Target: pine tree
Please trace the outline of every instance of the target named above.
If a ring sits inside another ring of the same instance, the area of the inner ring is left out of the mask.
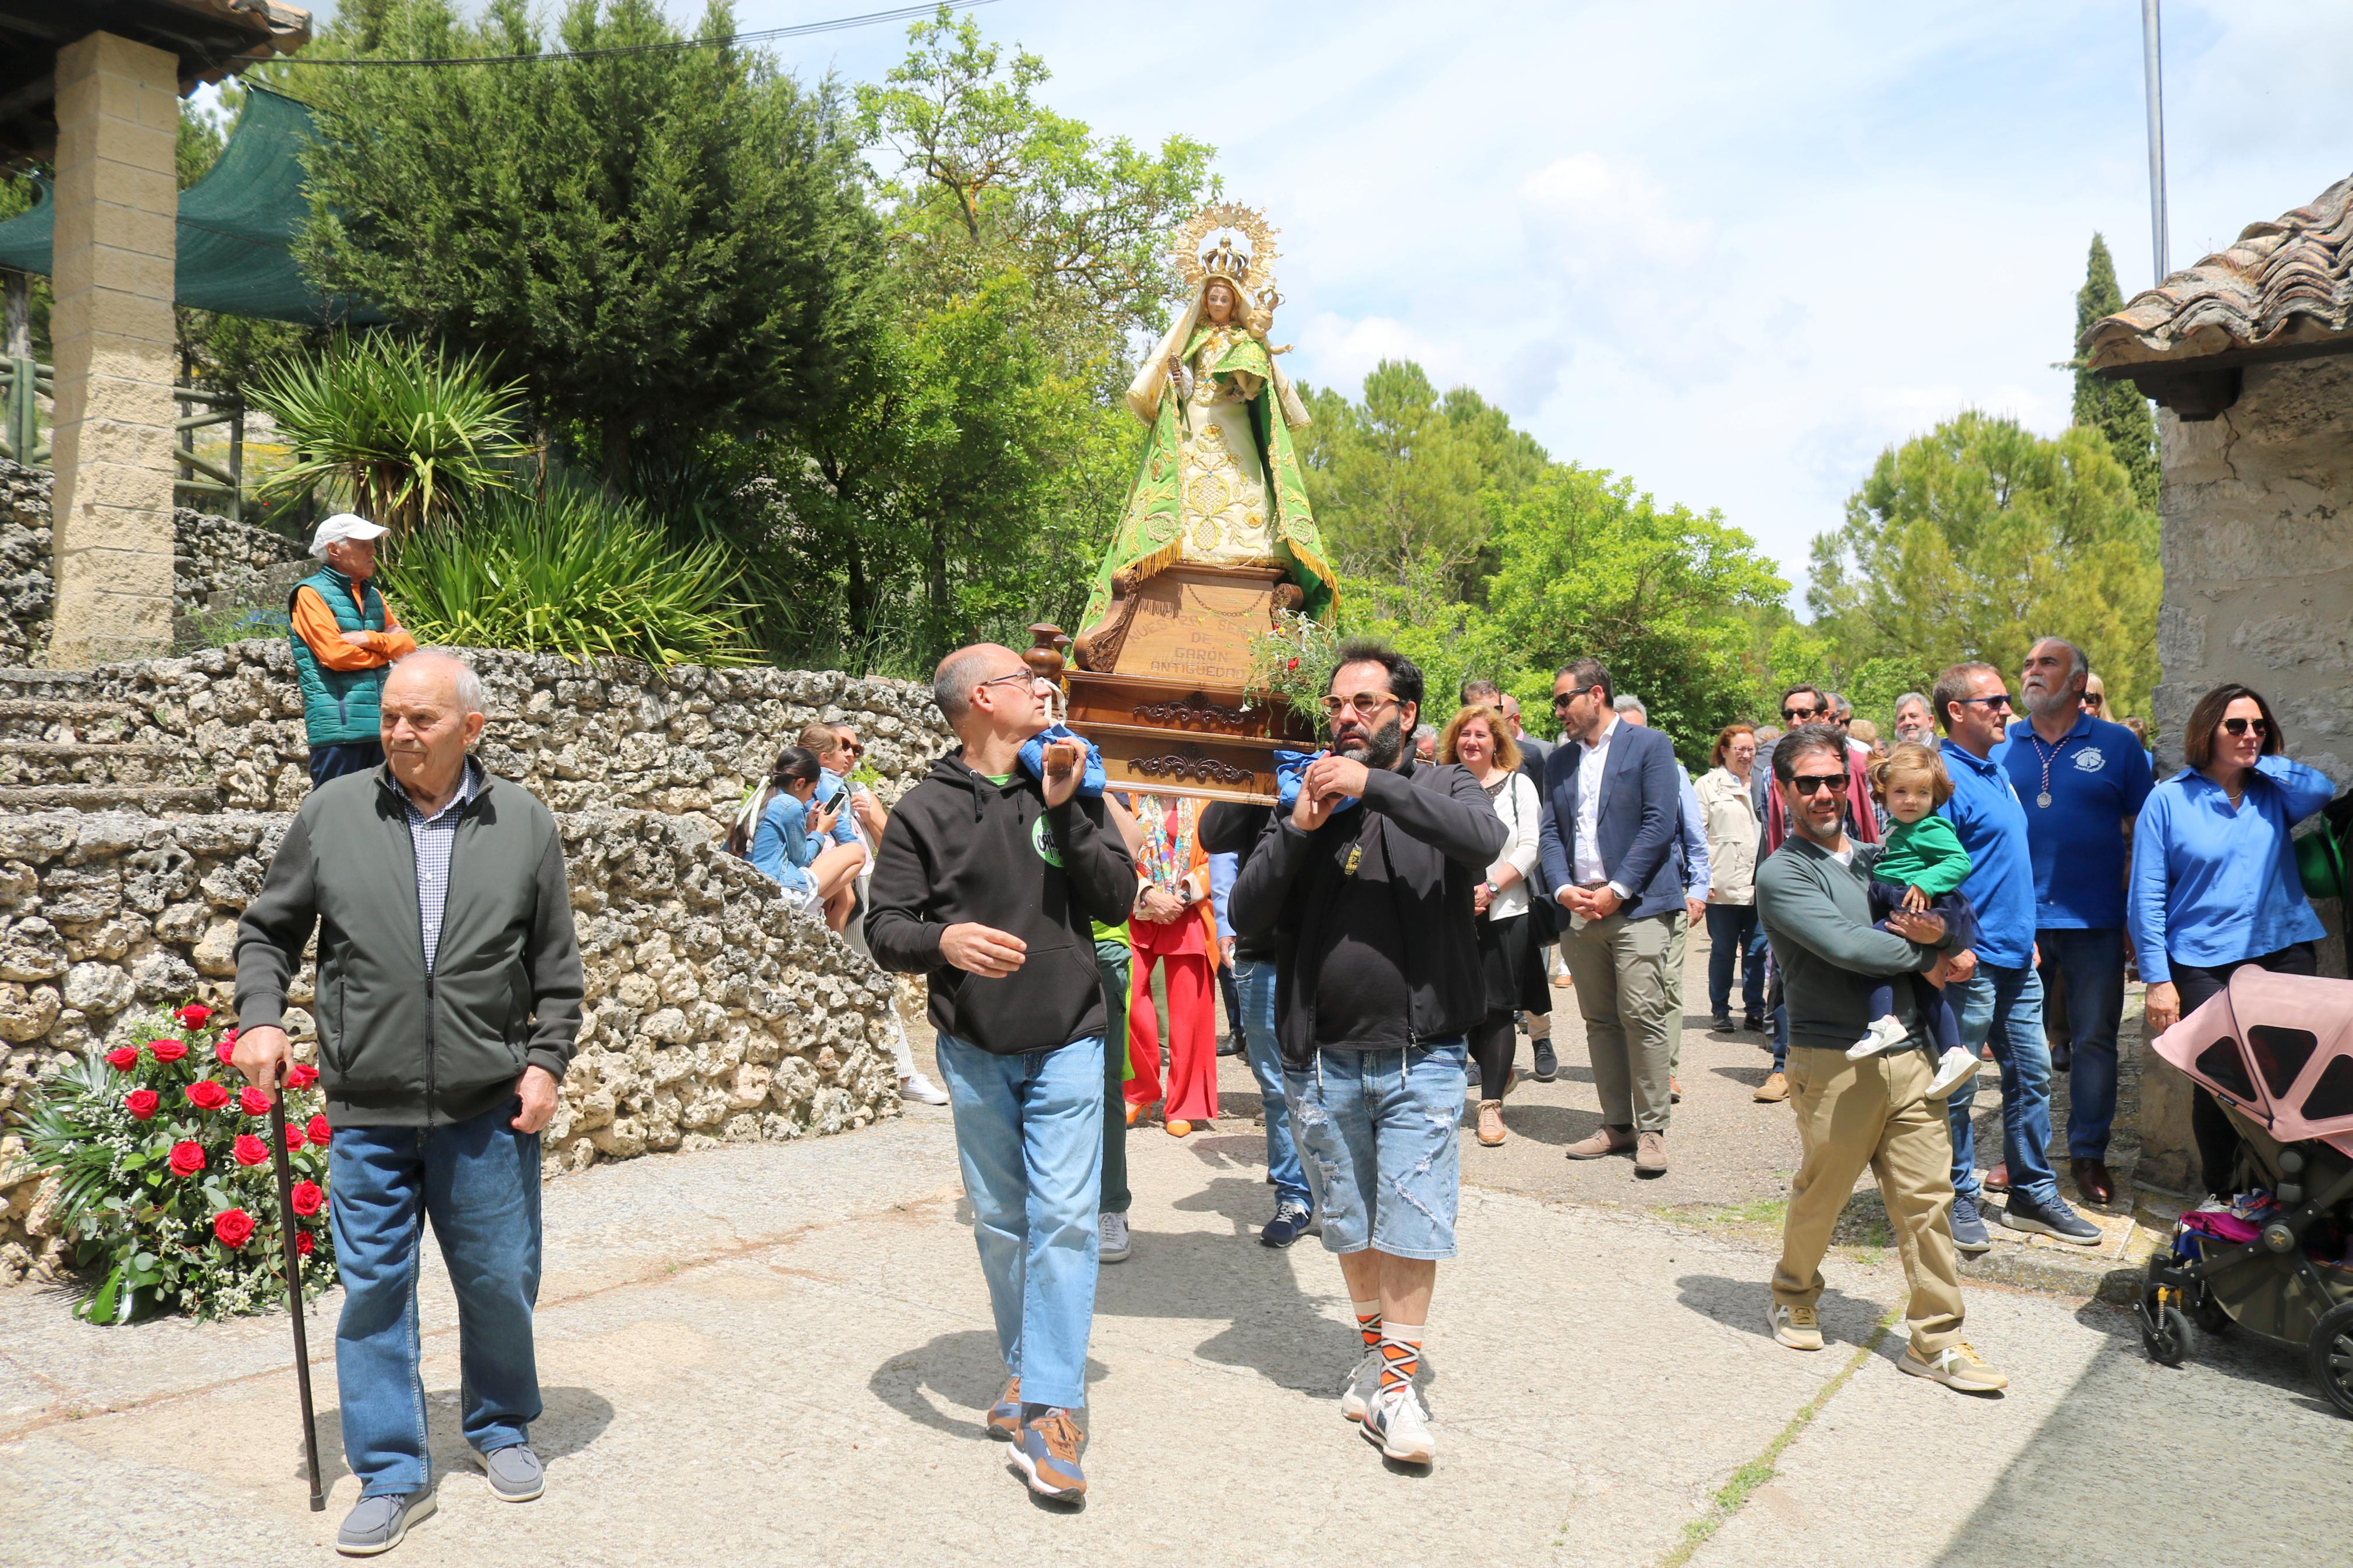
[[[2158,472],[2155,425],[2148,403],[2133,382],[2098,377],[2074,359],[2073,424],[2096,429],[2131,477],[2135,491],[2145,505],[2154,508],[2158,496]],[[2076,297],[2076,342],[2098,320],[2121,309],[2124,304],[2111,256],[2102,235],[2095,233],[2091,242],[2085,283]]]

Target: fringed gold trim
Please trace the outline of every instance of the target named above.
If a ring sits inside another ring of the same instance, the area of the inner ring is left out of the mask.
[[[1131,573],[1139,584],[1176,563],[1182,555],[1181,537],[1157,550],[1140,557],[1120,569]]]

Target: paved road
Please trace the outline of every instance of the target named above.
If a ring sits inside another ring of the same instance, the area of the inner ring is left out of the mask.
[[[1337,1268],[1313,1243],[1274,1253],[1250,1240],[1266,1204],[1254,1141],[1238,1124],[1182,1142],[1156,1133],[1135,1140],[1136,1258],[1105,1273],[1093,1345],[1090,1506],[1074,1517],[1029,1502],[976,1424],[999,1378],[944,1112],[923,1111],[856,1135],[604,1165],[548,1188],[549,1267],[540,1316],[548,1495],[523,1508],[496,1504],[457,1438],[454,1312],[437,1259],[426,1267],[424,1332],[442,1508],[392,1560],[420,1564],[988,1563],[1022,1561],[1618,1564],[1770,1562],[2000,1564],[2333,1559],[2353,1480],[2353,1425],[2319,1406],[2288,1352],[2226,1345],[2173,1372],[2145,1364],[2117,1310],[1989,1287],[1971,1291],[1971,1338],[2017,1379],[2008,1399],[1974,1402],[1898,1373],[1874,1327],[1896,1307],[1901,1283],[1877,1247],[1834,1264],[1824,1354],[1781,1351],[1760,1330],[1768,1250],[1651,1215],[1472,1184],[1464,1194],[1463,1257],[1442,1271],[1429,1358],[1440,1458],[1431,1474],[1394,1472],[1337,1417],[1333,1394],[1353,1349]],[[322,1365],[331,1510],[306,1512],[282,1319],[100,1330],[70,1321],[57,1294],[0,1293],[0,1557],[5,1563],[317,1563],[355,1491],[335,1445],[332,1374]],[[1784,1441],[1773,1475],[1730,1510],[1726,1487]]]

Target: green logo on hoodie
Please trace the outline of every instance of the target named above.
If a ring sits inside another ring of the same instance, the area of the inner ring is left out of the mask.
[[[1033,820],[1031,835],[1033,846],[1040,858],[1050,865],[1060,868],[1063,863],[1060,849],[1050,837],[1045,818],[1041,816]]]

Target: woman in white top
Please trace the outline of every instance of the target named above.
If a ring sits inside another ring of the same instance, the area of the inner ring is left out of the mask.
[[[1694,784],[1701,808],[1712,875],[1705,914],[1709,939],[1709,994],[1714,1029],[1730,1031],[1729,1007],[1735,956],[1741,961],[1745,1027],[1761,1031],[1764,1022],[1764,939],[1755,906],[1754,879],[1759,827],[1750,781],[1757,752],[1755,731],[1747,723],[1736,723],[1722,730],[1711,752],[1712,768]]]
[[[1488,1005],[1487,1015],[1469,1033],[1470,1050],[1481,1076],[1476,1133],[1482,1145],[1494,1146],[1506,1139],[1500,1107],[1512,1081],[1516,1010],[1543,1011],[1550,1006],[1544,965],[1530,923],[1528,879],[1537,860],[1540,809],[1536,788],[1519,768],[1519,752],[1509,724],[1497,707],[1476,703],[1459,710],[1439,741],[1439,761],[1464,766],[1483,788],[1509,832],[1502,854],[1473,895]]]

